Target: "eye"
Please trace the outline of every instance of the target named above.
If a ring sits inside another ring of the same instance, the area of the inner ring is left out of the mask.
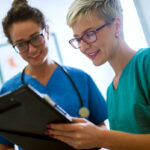
[[[74,39],[77,41],[75,42],[80,42],[82,40],[79,38]]]
[[[26,46],[28,44],[25,42],[21,42],[23,43],[19,43],[16,45],[18,48],[22,48]]]
[[[95,36],[95,32],[91,31],[91,32],[86,33],[84,37],[85,38],[89,39],[94,37],[92,36]]]
[[[33,37],[31,41],[34,42],[36,42],[40,40],[41,39],[41,35],[40,35]]]

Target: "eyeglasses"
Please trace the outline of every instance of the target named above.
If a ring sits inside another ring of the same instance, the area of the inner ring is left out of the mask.
[[[104,24],[105,25],[100,26],[95,30],[87,32],[80,37],[78,38],[74,38],[70,40],[69,41],[69,42],[72,46],[73,48],[78,49],[81,47],[81,40],[82,40],[86,43],[88,44],[93,43],[97,40],[97,37],[96,32],[111,24],[114,20],[113,18],[111,22],[108,22]]]
[[[14,45],[13,46],[13,47],[17,53],[23,54],[24,53],[28,52],[29,48],[29,44],[30,44],[34,47],[38,47],[42,45],[45,41],[43,32],[44,28],[41,32],[43,33],[40,33],[37,35],[31,38],[30,40],[18,43]]]

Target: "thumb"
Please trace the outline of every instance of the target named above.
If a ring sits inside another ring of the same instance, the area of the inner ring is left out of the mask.
[[[78,118],[72,117],[72,121],[75,123],[87,123],[88,121],[86,119],[82,118]]]

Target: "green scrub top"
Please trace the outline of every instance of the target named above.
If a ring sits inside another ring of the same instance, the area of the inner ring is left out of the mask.
[[[150,48],[146,48],[148,49],[141,49],[134,55],[130,61],[125,67],[122,73],[116,90],[114,90],[113,85],[113,83],[110,84],[107,91],[107,96],[108,116],[110,125],[110,129],[115,130],[122,131],[130,133],[150,133]]]

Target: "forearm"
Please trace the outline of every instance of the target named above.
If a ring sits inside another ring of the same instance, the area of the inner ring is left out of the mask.
[[[101,141],[100,143],[102,147],[107,148],[113,150],[142,150],[140,149],[145,150],[149,150],[150,148],[150,134],[131,134],[117,131],[107,130],[102,130],[104,131],[100,132],[100,137]]]
[[[3,144],[0,144],[0,150],[14,150],[14,148]]]
[[[47,134],[51,137],[53,137],[64,142],[73,147],[76,149],[82,149],[99,148],[101,147],[106,148],[112,150],[149,150],[150,148],[150,134],[131,134],[123,132],[116,131],[110,130],[105,129],[98,126],[96,126],[92,123],[84,119],[80,118],[73,118],[74,122],[75,123],[69,124],[50,124],[50,128],[47,130]]]

